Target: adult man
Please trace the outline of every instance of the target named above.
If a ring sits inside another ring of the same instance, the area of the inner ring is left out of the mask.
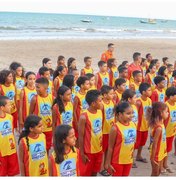
[[[106,62],[109,60],[107,59],[113,58],[114,44],[113,43],[109,43],[108,46],[108,50],[103,53],[101,57],[101,60]]]

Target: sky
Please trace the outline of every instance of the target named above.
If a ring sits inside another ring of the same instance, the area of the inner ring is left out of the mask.
[[[135,17],[148,18],[167,19],[171,19],[176,20],[176,11],[175,9],[176,5],[176,1],[172,0],[0,0],[0,12],[4,11],[13,12],[34,12],[53,13],[76,14],[97,15],[114,16]]]

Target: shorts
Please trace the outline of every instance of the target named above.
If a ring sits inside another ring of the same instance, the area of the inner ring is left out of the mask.
[[[135,149],[137,149],[142,146],[146,146],[145,145],[147,141],[148,135],[148,131],[143,131],[145,132],[139,131],[137,131],[137,136],[135,145]]]
[[[0,176],[14,176],[20,174],[19,167],[18,159],[17,154],[18,153],[14,153],[14,154],[2,157],[0,155]]]
[[[109,134],[103,134],[103,140],[102,138],[103,146],[103,152],[106,152],[108,148]]]
[[[17,127],[18,117],[18,111],[16,111],[10,115],[14,116],[13,117],[13,126],[16,130]]]
[[[131,168],[132,168],[132,164],[112,164],[112,165],[116,172],[113,173],[112,176],[129,176]]]
[[[42,132],[45,134],[46,140],[46,150],[49,151],[52,145],[52,131],[48,131],[50,132]]]
[[[175,136],[170,136],[172,137],[167,137],[166,139],[167,149],[167,153],[171,152],[172,150],[173,143],[174,137]]]
[[[90,176],[94,173],[98,173],[100,170],[103,158],[103,153],[101,150],[101,152],[93,154],[87,154],[89,153],[85,154],[87,153],[84,154],[87,155],[87,156],[89,160],[90,161],[85,163],[87,164],[84,164],[82,160],[81,155],[79,155],[80,157],[79,166],[80,172],[80,176]]]

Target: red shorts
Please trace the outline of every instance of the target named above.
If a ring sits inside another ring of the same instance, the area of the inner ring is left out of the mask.
[[[7,156],[1,157],[0,155],[0,176],[14,176],[19,174],[20,173],[19,169],[19,165],[18,160],[17,153],[14,153],[14,154]]]
[[[85,164],[84,164],[82,160],[81,155],[80,156],[79,166],[80,170],[80,176],[90,176],[94,173],[98,173],[100,170],[102,162],[103,157],[103,153],[101,150],[101,152],[93,154],[86,154],[89,160],[90,161]]]
[[[16,130],[17,127],[18,117],[18,111],[15,112],[11,114],[13,117],[13,126]]]
[[[103,140],[102,138],[103,146],[103,152],[106,152],[108,148],[109,134],[103,134]]]
[[[45,134],[46,140],[46,150],[49,151],[52,145],[52,131],[48,131],[50,132],[42,132]]]
[[[113,173],[112,176],[129,176],[131,168],[132,168],[132,164],[112,164],[112,165],[116,172]]]
[[[173,143],[174,137],[175,136],[170,136],[172,137],[167,137],[166,139],[167,149],[167,153],[171,152],[172,150]]]
[[[135,149],[137,149],[141,146],[145,146],[145,145],[147,141],[148,135],[148,131],[143,131],[145,132],[139,131],[137,131],[137,136],[135,145]]]

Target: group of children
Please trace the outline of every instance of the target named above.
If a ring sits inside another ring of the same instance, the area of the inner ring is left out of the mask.
[[[91,65],[92,61],[92,57],[84,57],[85,66],[80,73],[76,66],[76,59],[71,57],[68,61],[66,66],[64,56],[59,56],[56,69],[52,70],[52,61],[48,58],[43,59],[42,66],[38,71],[37,75],[33,72],[24,72],[24,68],[20,63],[16,62],[11,63],[8,70],[1,70],[0,76],[0,176],[14,176],[20,174],[24,176],[95,176],[99,173],[104,176],[128,176],[132,167],[137,168],[136,160],[147,164],[147,159],[142,157],[142,150],[146,143],[148,136],[148,132],[150,132],[150,159],[152,167],[152,171],[151,175],[157,176],[161,173],[172,172],[167,163],[168,153],[171,152],[176,131],[176,72],[173,65],[169,63],[168,58],[163,58],[163,64],[161,67],[158,59],[152,59],[151,54],[147,54],[146,59],[141,57],[140,53],[134,53],[133,59],[140,64],[138,70],[132,70],[127,61],[123,61],[118,67],[116,58],[111,58],[106,61],[102,60],[98,61],[99,72],[95,73]],[[16,137],[19,132],[18,147],[18,152],[17,149]],[[135,157],[135,150],[138,152]]]

